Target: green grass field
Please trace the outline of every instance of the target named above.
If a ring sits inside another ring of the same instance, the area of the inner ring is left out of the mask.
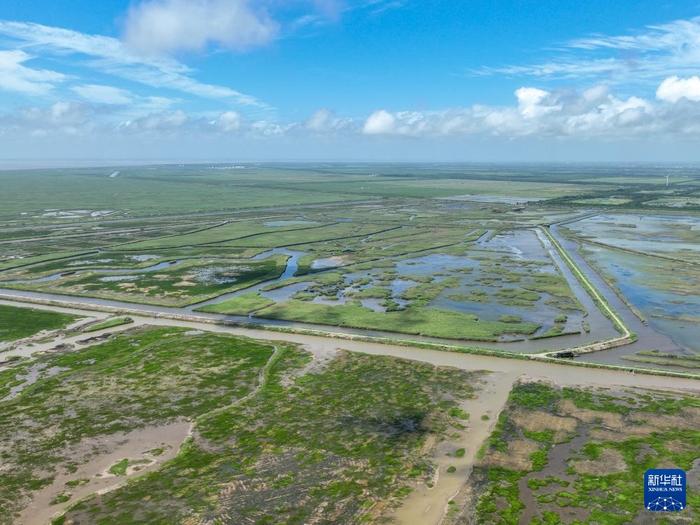
[[[54,330],[62,328],[78,319],[78,317],[71,315],[40,310],[29,308],[21,308],[4,305],[0,305],[0,341],[8,342],[31,336],[43,330]]]
[[[538,325],[523,323],[511,323],[495,321],[482,321],[472,315],[432,308],[420,309],[408,309],[396,312],[377,313],[361,306],[352,305],[330,306],[293,300],[286,303],[272,305],[257,312],[257,317],[281,319],[338,326],[369,329],[453,339],[492,341],[504,334],[531,334],[537,330]]]

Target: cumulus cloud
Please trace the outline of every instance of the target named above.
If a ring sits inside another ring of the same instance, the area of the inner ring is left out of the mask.
[[[72,90],[87,101],[99,104],[122,105],[128,104],[132,102],[132,96],[128,91],[111,86],[92,84],[85,84],[74,86]]]
[[[640,97],[615,95],[607,85],[595,85],[582,91],[568,90],[547,90],[527,85],[516,90],[511,104],[502,106],[480,105],[425,111],[389,111],[384,109],[373,112],[364,119],[338,116],[328,109],[320,109],[304,121],[288,122],[266,119],[252,119],[232,110],[214,114],[169,109],[173,101],[169,99],[153,100],[132,96],[135,102],[126,106],[104,103],[104,96],[93,103],[60,102],[43,109],[30,108],[11,115],[0,116],[0,132],[18,131],[30,134],[46,134],[51,132],[80,133],[103,133],[106,138],[116,132],[133,135],[177,137],[210,137],[216,135],[228,135],[243,139],[317,138],[338,136],[342,131],[344,141],[358,134],[437,139],[451,137],[498,137],[504,140],[523,138],[543,138],[574,141],[601,140],[613,143],[620,140],[678,137],[700,138],[700,99],[694,97],[696,80],[691,79],[670,78],[660,84],[656,101]]]
[[[558,111],[562,108],[561,104],[551,103],[547,103],[547,99],[549,99],[551,94],[544,90],[531,87],[520,87],[515,93],[518,103],[520,112],[524,118],[537,118],[554,111]]]
[[[313,113],[309,119],[305,123],[304,127],[308,130],[315,133],[331,133],[351,129],[354,125],[353,119],[338,117],[335,113],[328,109],[322,108]]]
[[[49,70],[29,68],[23,64],[32,59],[32,56],[21,50],[6,50],[0,52],[0,89],[18,92],[31,95],[44,95],[53,89],[56,83],[65,80],[65,75]]]
[[[149,55],[167,54],[172,52],[201,50],[210,44],[237,51],[241,51],[269,43],[278,33],[278,24],[263,11],[253,9],[247,0],[148,0],[134,6],[127,15],[125,30],[125,40],[130,48]]]
[[[365,122],[363,129],[363,133],[369,135],[392,134],[396,132],[396,127],[397,117],[385,110],[378,110],[370,115]]]
[[[481,105],[437,111],[404,111],[392,113],[382,110],[371,114],[365,122],[363,130],[365,134],[377,134],[411,136],[416,137],[473,135],[477,134],[512,138],[534,136],[588,138],[595,137],[621,138],[640,135],[651,132],[683,132],[689,128],[678,125],[681,121],[678,114],[666,107],[655,107],[650,101],[637,97],[619,98],[609,93],[605,86],[597,86],[580,93],[569,91],[553,92],[531,87],[522,87],[515,92],[516,105],[498,107]]]
[[[666,79],[661,83],[656,92],[656,97],[660,100],[675,103],[682,99],[686,99],[690,101],[700,102],[700,77],[694,76],[687,78],[681,78],[673,76]]]
[[[91,131],[95,126],[95,112],[91,106],[83,103],[64,101],[59,101],[45,107],[33,107],[21,108],[10,114],[0,115],[0,135],[11,135],[14,139],[20,136],[41,137],[59,134],[74,136]]]
[[[220,130],[224,132],[229,133],[237,131],[241,128],[241,117],[239,113],[233,111],[229,111],[221,114],[214,120],[210,122],[211,125]]]

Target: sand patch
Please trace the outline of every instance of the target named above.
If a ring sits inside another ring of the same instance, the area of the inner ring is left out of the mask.
[[[560,412],[580,420],[586,423],[599,423],[609,429],[616,430],[620,430],[628,426],[625,422],[621,414],[581,408],[577,407],[571,400],[562,400],[559,404]]]
[[[532,461],[529,457],[540,448],[537,443],[528,439],[516,439],[508,443],[508,447],[506,452],[498,451],[491,451],[489,457],[483,464],[489,466],[494,466],[512,470],[523,471],[528,471],[532,470]]]
[[[192,287],[197,285],[197,284],[191,281],[186,280],[182,280],[172,285],[175,287]]]
[[[563,417],[554,415],[541,411],[518,411],[511,416],[511,420],[517,425],[527,431],[532,432],[539,432],[545,430],[550,430],[554,432],[555,443],[563,441],[575,431],[578,424],[577,419],[570,417]]]
[[[598,441],[618,441],[620,438],[620,433],[611,430],[600,428],[594,428],[589,431],[589,435],[593,440]]]
[[[693,429],[700,428],[700,411],[691,407],[683,410],[677,415],[653,414],[634,414],[629,417],[629,420],[652,430],[666,430],[674,428],[689,428]]]
[[[575,460],[570,462],[571,467],[579,474],[584,474],[597,476],[601,476],[624,472],[627,468],[623,456],[616,449],[604,448],[597,459],[593,460]]]

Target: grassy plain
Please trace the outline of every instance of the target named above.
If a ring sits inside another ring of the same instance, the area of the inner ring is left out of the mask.
[[[54,523],[171,523],[208,517],[223,521],[263,523],[305,523],[316,518],[345,524],[376,518],[407,494],[407,486],[416,479],[429,479],[433,474],[425,444],[461,427],[464,416],[457,404],[475,395],[480,375],[397,359],[340,353],[321,362],[292,346],[281,346],[223,335],[172,328],[140,328],[115,336],[103,343],[74,352],[49,354],[0,372],[0,455],[6,468],[0,472],[0,523],[9,523],[33,495],[50,489],[53,510],[70,509]],[[136,478],[140,467],[156,464],[163,450],[142,441],[127,455],[109,455],[124,441],[155,433],[180,421],[193,424],[192,432],[172,458]],[[108,493],[78,501],[90,487],[103,482],[105,474],[130,480],[126,485]]]
[[[205,310],[299,322],[459,339],[540,338],[580,330],[585,312],[532,230],[595,208],[664,216],[662,232],[618,223],[600,226],[619,241],[645,242],[656,277],[652,285],[679,298],[661,302],[666,310],[692,307],[697,285],[694,248],[698,230],[685,217],[700,212],[700,177],[694,167],[669,167],[429,165],[358,165],[178,166],[0,172],[0,287],[180,306],[239,290],[240,294]],[[295,347],[175,328],[139,328],[114,336],[95,346],[69,348],[4,364],[0,374],[0,524],[11,523],[34,496],[37,509],[68,512],[56,524],[215,523],[380,523],[416,482],[429,487],[436,475],[430,447],[463,428],[469,418],[459,403],[475,395],[481,375],[395,359],[343,353],[315,357]],[[615,525],[639,520],[641,471],[652,466],[680,466],[697,478],[700,442],[697,400],[657,392],[567,389],[530,383],[517,385],[470,479],[478,499],[471,509],[449,504],[451,522]],[[0,306],[0,340],[12,340],[69,324],[74,317]],[[676,369],[697,370],[696,358],[648,349],[626,359]],[[299,263],[294,277],[277,281],[292,258]],[[125,318],[112,318],[87,328],[97,330],[116,326]],[[468,449],[458,448],[451,457],[464,457]],[[700,505],[696,491],[692,493],[691,508]],[[672,253],[658,252],[675,243]]]

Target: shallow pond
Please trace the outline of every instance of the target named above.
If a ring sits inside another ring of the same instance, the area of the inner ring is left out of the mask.
[[[304,226],[302,225],[314,225],[319,224],[318,222],[306,220],[298,219],[300,220],[282,220],[270,221],[263,223],[265,226],[272,227],[295,226],[296,225]]]
[[[443,254],[431,254],[425,256],[398,261],[396,264],[396,271],[402,276],[418,275],[423,276],[428,276],[444,272],[476,267],[477,262],[465,256],[458,256]]]
[[[700,352],[700,323],[690,319],[700,317],[700,295],[693,293],[693,287],[689,286],[682,294],[663,288],[664,284],[663,273],[658,263],[650,258],[594,246],[588,248],[588,257],[613,279],[621,292],[644,316],[653,328],[671,337],[676,343],[685,348]],[[672,262],[662,262],[671,266]]]
[[[700,219],[693,217],[672,217],[631,214],[601,214],[567,225],[568,228],[577,234],[595,241],[617,247],[644,252],[664,254],[687,254],[693,257],[700,256]]]

